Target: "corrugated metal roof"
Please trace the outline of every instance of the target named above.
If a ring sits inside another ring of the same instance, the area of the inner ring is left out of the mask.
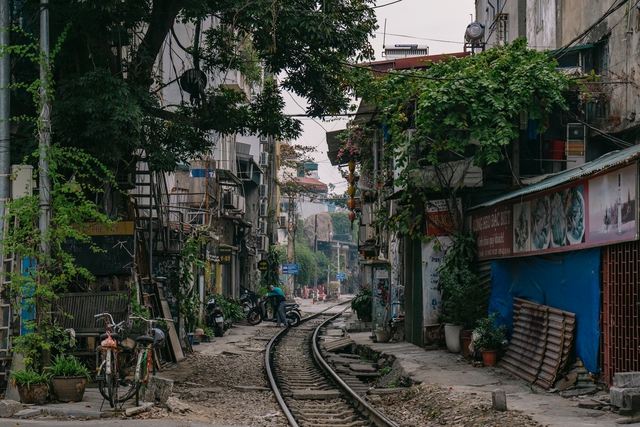
[[[574,168],[552,175],[545,179],[531,185],[506,194],[487,202],[475,206],[469,209],[474,210],[481,208],[492,206],[511,199],[542,191],[601,172],[611,168],[629,163],[636,160],[640,157],[640,145],[635,145],[624,149],[612,152],[606,154],[597,159]]]

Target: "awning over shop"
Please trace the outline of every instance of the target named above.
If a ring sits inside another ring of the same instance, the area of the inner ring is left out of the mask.
[[[533,184],[474,207],[469,210],[472,231],[477,235],[478,259],[487,259],[546,254],[552,252],[563,252],[613,244],[638,239],[638,160],[640,156],[640,146],[636,145],[622,150],[609,153],[591,162],[547,177]]]
[[[606,154],[597,159],[577,167],[547,176],[544,180],[504,195],[487,202],[471,207],[470,211],[496,205],[502,202],[556,187],[565,184],[623,165],[636,161],[640,158],[640,145],[635,145],[625,149],[612,152]]]

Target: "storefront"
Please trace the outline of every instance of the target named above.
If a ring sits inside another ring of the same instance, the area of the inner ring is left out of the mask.
[[[491,260],[492,288],[490,311],[499,313],[500,321],[511,327],[513,317],[513,298],[520,298],[573,313],[576,317],[575,354],[592,373],[604,369],[607,382],[616,370],[631,370],[612,359],[626,359],[630,356],[611,349],[611,345],[620,346],[622,325],[630,330],[626,335],[632,343],[627,350],[635,349],[633,357],[637,366],[638,307],[629,307],[632,298],[638,294],[637,253],[638,225],[638,169],[639,145],[601,157],[583,166],[562,172],[472,209],[467,219],[477,237],[479,260]]]

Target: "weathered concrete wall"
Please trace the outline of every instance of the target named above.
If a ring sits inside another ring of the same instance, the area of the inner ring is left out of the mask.
[[[535,0],[527,2],[526,11],[526,35],[529,47],[538,50],[543,50],[547,49],[552,50],[558,47],[556,32],[556,24],[557,20],[556,9],[556,0]]]
[[[499,13],[508,14],[507,25],[507,42],[511,42],[520,36],[524,35],[524,30],[522,27],[521,11],[526,0],[511,1],[503,0],[478,0],[476,3],[476,19],[485,26],[485,40],[487,48],[494,46],[499,44],[499,33],[497,23],[494,21]]]

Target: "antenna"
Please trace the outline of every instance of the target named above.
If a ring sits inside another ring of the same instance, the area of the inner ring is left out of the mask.
[[[386,38],[386,26],[387,20],[386,17],[384,22],[383,39],[383,56],[384,54]]]

